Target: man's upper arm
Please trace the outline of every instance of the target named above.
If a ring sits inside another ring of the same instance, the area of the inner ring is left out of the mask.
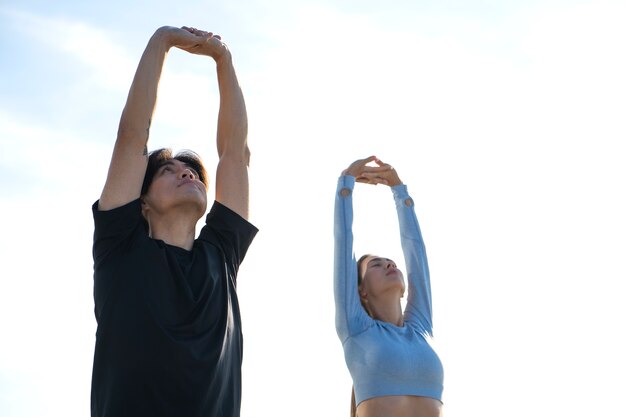
[[[216,186],[215,193],[217,201],[247,220],[249,216],[249,185],[248,172],[249,152],[247,148],[241,152],[227,152],[223,155],[220,158],[216,172]]]
[[[140,197],[142,184],[144,178],[148,160],[146,147],[141,142],[131,136],[126,136],[122,131],[116,142],[110,164],[106,182],[99,201],[98,210],[107,211],[122,206]]]

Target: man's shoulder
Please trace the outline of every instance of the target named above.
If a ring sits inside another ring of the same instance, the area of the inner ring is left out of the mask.
[[[226,206],[216,201],[215,201],[210,211],[206,217],[206,223],[203,229],[212,229],[218,231],[229,231],[237,233],[250,234],[255,235],[259,230],[250,222]]]

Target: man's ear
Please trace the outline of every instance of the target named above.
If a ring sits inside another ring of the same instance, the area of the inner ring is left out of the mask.
[[[146,214],[149,208],[149,207],[145,200],[143,196],[141,197],[140,198],[142,215],[146,218]]]

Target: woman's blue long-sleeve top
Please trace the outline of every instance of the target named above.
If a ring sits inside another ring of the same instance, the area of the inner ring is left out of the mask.
[[[401,244],[404,255],[408,279],[408,294],[403,327],[371,318],[361,304],[358,290],[357,265],[353,247],[353,203],[352,196],[356,179],[352,176],[344,175],[339,178],[335,198],[334,236],[335,240],[334,257],[334,288],[336,315],[335,320],[337,333],[343,345],[345,360],[353,380],[356,404],[371,398],[392,395],[410,395],[431,397],[441,401],[443,386],[443,368],[440,360],[428,341],[432,338],[432,311],[429,272],[425,249],[414,208],[414,204],[404,184],[391,187],[399,221]]]

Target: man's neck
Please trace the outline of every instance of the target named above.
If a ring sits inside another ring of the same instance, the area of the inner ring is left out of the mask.
[[[192,215],[178,212],[150,219],[149,224],[149,236],[154,239],[161,240],[170,245],[179,247],[188,250],[192,249],[195,239],[197,219],[195,214]]]

